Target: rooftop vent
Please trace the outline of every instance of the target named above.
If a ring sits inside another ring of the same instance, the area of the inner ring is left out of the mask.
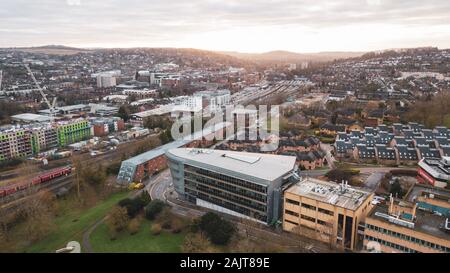
[[[212,153],[212,150],[206,149],[192,149],[190,152],[190,153],[195,154],[208,154]]]

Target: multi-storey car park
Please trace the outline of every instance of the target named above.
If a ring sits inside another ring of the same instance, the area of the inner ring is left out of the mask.
[[[181,198],[200,206],[236,216],[254,220],[267,224],[275,224],[281,216],[282,192],[284,186],[297,176],[296,157],[287,156],[205,149],[176,148],[168,150],[166,154],[176,192]]]

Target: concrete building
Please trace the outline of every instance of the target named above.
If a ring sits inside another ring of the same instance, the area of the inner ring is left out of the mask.
[[[133,127],[128,130],[122,132],[121,134],[121,138],[124,140],[129,140],[145,136],[150,134],[150,130],[147,128],[137,127]]]
[[[91,122],[93,128],[94,136],[100,137],[108,135],[109,133],[116,132],[124,130],[125,126],[124,122],[121,118],[117,117],[113,117],[111,118],[106,118],[96,119]]]
[[[82,114],[90,112],[91,108],[89,105],[83,104],[78,104],[76,105],[72,105],[57,107],[55,107],[54,112],[55,114],[60,115],[80,114]],[[45,109],[39,111],[40,114],[49,116],[50,115],[50,111],[49,109]]]
[[[116,86],[116,79],[114,76],[107,74],[101,74],[97,76],[97,87],[100,88],[108,88]]]
[[[309,237],[347,249],[354,250],[358,243],[362,242],[362,235],[363,223],[367,215],[372,207],[371,203],[374,194],[365,190],[353,188],[345,184],[339,184],[324,181],[312,178],[304,178],[297,183],[291,186],[284,191],[283,219],[283,229],[291,232],[303,234]]]
[[[157,90],[155,89],[127,89],[122,91],[122,94],[129,96],[135,96],[136,98],[143,99],[155,97],[157,94]]]
[[[282,187],[294,177],[297,170],[295,163],[295,157],[287,156],[229,151],[205,149],[193,149],[180,148],[171,149],[166,152],[175,188],[180,197],[195,204],[236,216],[254,220],[267,224],[275,224],[281,216]]]
[[[215,112],[220,110],[225,106],[230,104],[231,98],[231,93],[230,91],[225,89],[226,90],[209,90],[196,92],[193,97],[201,97],[203,100],[203,108],[207,108],[210,112]]]
[[[90,110],[90,114],[94,114],[95,115],[104,117],[105,116],[111,116],[117,114],[119,110],[119,108],[117,107],[105,105],[103,104],[89,103]]]
[[[116,77],[118,77],[121,75],[121,71],[119,70],[112,70],[114,71],[109,71],[97,73],[90,75],[95,78],[96,78],[98,88],[108,88],[116,86]]]
[[[406,197],[410,200],[397,200],[391,197],[388,205],[377,205],[371,212],[366,219],[364,235],[364,250],[391,253],[450,253],[450,192],[446,191],[440,191],[436,194],[436,190],[419,187],[419,190],[413,190],[412,198]]]

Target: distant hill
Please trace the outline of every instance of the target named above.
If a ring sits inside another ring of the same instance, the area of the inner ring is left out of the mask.
[[[257,62],[273,62],[294,63],[308,61],[319,62],[323,62],[332,61],[336,59],[340,59],[357,57],[361,56],[366,52],[329,52],[307,53],[298,53],[287,51],[273,51],[262,53],[251,53],[229,52],[220,52],[225,54],[239,58],[245,59]]]
[[[212,51],[181,48],[144,48],[146,47],[138,49],[156,50],[179,51],[181,52],[186,51],[200,52],[205,53],[229,56],[240,59],[244,61],[261,62],[290,63],[296,63],[308,61],[317,62],[323,62],[332,61],[336,59],[342,59],[362,56],[366,52],[329,52],[307,53],[300,53],[278,50],[280,51],[273,51],[262,53],[247,53],[224,51]],[[44,45],[44,46],[8,48],[10,49],[33,53],[37,53],[59,55],[70,55],[85,52],[103,50],[110,50],[112,49],[106,49],[100,48],[90,49],[70,47],[62,45]],[[133,50],[130,48],[116,48],[111,50]]]
[[[72,47],[69,47],[61,45],[43,45],[45,46],[29,47],[24,47],[10,48],[10,49],[27,52],[34,53],[38,53],[54,55],[70,55],[77,54],[83,52],[87,52],[91,50]]]

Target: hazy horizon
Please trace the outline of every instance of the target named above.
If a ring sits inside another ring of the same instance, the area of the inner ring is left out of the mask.
[[[414,47],[392,48],[387,48],[371,50],[363,51],[352,51],[348,50],[336,51],[319,51],[303,52],[293,51],[289,50],[277,49],[261,52],[250,52],[231,50],[216,50],[206,49],[187,47],[177,47],[165,46],[157,47],[147,46],[125,47],[78,47],[66,45],[56,44],[50,43],[48,44],[35,45],[27,46],[14,46],[0,47],[1,48],[22,49],[36,49],[50,47],[63,47],[84,50],[91,50],[114,49],[136,49],[134,48],[153,49],[163,48],[172,49],[187,49],[202,50],[214,52],[219,53],[227,53],[250,54],[248,55],[257,54],[261,54],[277,52],[283,52],[299,54],[311,54],[344,53],[359,53],[380,52],[392,50],[401,50],[423,48],[437,48],[440,50],[446,50],[450,48],[443,48],[432,45],[426,45]]]
[[[20,0],[4,0],[0,12],[0,47],[33,47],[51,44],[82,48],[124,48],[147,47],[193,48],[215,51],[231,51],[243,53],[262,53],[272,51],[289,51],[299,53],[342,52],[364,52],[391,49],[434,46],[441,48],[450,48],[450,2],[433,0],[427,2],[415,0],[408,1],[402,0],[392,3],[386,0],[338,0],[322,2],[306,0],[281,0],[277,1],[261,0],[249,0],[244,2],[235,0],[222,1],[216,0],[193,0],[187,3],[181,0],[162,1],[126,0],[44,0],[40,1]]]

